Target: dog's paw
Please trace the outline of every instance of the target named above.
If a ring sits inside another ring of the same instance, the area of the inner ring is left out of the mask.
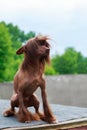
[[[10,110],[6,110],[3,114],[3,116],[7,117],[12,116],[16,113],[15,112],[9,109]]]
[[[55,117],[48,117],[50,118],[46,117],[45,116],[44,121],[45,121],[51,124],[52,123],[53,124],[57,124],[58,123],[58,119],[57,121]]]
[[[17,116],[19,122],[26,123],[32,122],[31,121],[29,117],[22,116],[24,117],[20,116],[22,117]]]
[[[36,113],[29,113],[29,114],[31,121],[34,120],[38,121],[39,119],[40,121],[40,118],[38,114]]]
[[[57,124],[58,122],[58,120],[55,120],[50,123],[54,124]]]
[[[30,123],[32,121],[28,120],[30,121],[25,121],[25,123]]]
[[[29,123],[31,120],[28,114],[26,115],[22,113],[16,113],[16,117],[17,117],[19,122],[25,123]]]

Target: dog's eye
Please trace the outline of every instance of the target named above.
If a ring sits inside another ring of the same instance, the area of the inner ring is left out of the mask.
[[[44,45],[44,41],[42,41],[39,43],[42,47]]]

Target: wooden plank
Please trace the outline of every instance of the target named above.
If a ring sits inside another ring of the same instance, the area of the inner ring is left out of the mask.
[[[21,127],[9,128],[5,128],[2,130],[56,130],[54,129],[58,130],[62,130],[66,129],[64,130],[68,129],[79,127],[79,128],[85,126],[87,126],[87,118],[84,118],[80,119],[72,120],[60,123],[56,124],[51,124],[41,125],[33,126],[29,127],[31,126],[27,127]],[[73,130],[75,129],[71,129]]]
[[[84,127],[80,127],[68,129],[69,130],[87,130],[87,126],[82,126]]]
[[[69,106],[59,105],[54,105],[56,104],[51,105],[51,107],[55,115],[59,120],[59,123],[57,124],[48,124],[42,121],[33,122],[33,121],[27,124],[26,123],[22,123],[18,122],[16,118],[15,117],[11,117],[7,118],[2,115],[4,109],[6,109],[9,105],[9,101],[7,100],[0,100],[0,127],[3,130],[56,130],[54,129],[58,130],[62,130],[66,129],[68,130],[73,129],[77,127],[78,128],[80,128],[84,126],[87,126],[87,108],[82,108]],[[33,109],[31,108],[28,109],[32,112],[33,112]]]

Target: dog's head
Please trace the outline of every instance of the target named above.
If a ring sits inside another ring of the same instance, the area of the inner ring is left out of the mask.
[[[25,56],[26,57],[33,61],[38,60],[41,62],[47,62],[49,65],[50,61],[49,55],[50,51],[50,45],[47,41],[48,39],[49,38],[45,36],[41,37],[43,36],[39,37],[39,36],[31,39],[23,46],[18,50],[17,51],[16,53],[19,54],[23,54],[24,52]]]

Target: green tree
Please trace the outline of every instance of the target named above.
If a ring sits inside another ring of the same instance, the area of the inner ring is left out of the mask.
[[[56,73],[56,72],[52,66],[50,65],[51,66],[46,65],[45,68],[45,74],[48,75],[55,75]]]
[[[27,33],[26,36],[26,40],[27,40],[31,38],[35,37],[36,33],[35,35],[35,32],[31,31]]]
[[[11,23],[7,24],[3,21],[1,22],[0,23],[0,81],[6,81],[13,80],[14,75],[16,72],[22,60],[23,56],[21,54],[20,56],[16,55],[17,48],[18,50],[22,45],[25,42],[29,39],[35,36],[35,32],[33,32],[31,31],[26,34],[25,35],[24,31],[20,30],[18,26],[15,26]]]
[[[67,48],[64,53],[64,54],[60,56],[61,55],[58,55],[52,59],[52,63],[55,70],[56,71],[60,73],[61,74],[73,74],[77,73],[77,53],[74,48]]]
[[[6,25],[8,27],[10,34],[12,38],[12,41],[18,42],[18,41],[22,43],[26,42],[27,40],[33,37],[35,37],[35,32],[31,31],[29,31],[26,35],[24,31],[20,30],[18,26],[17,25],[15,26],[11,23],[10,23]]]
[[[58,55],[56,55],[51,59],[52,63],[52,65],[56,73],[59,73],[59,67],[58,67],[60,60],[59,62],[60,58],[60,55],[56,54]]]
[[[11,56],[12,52],[11,54],[12,50],[11,45],[12,41],[11,43],[11,38],[9,32],[8,33],[8,28],[6,28],[6,27],[2,22],[0,25],[0,82],[3,81],[8,80],[8,79],[10,75],[10,73],[11,67],[9,63],[11,62]],[[6,73],[9,72],[8,74]]]
[[[24,31],[20,30],[18,26],[17,25],[15,26],[11,23],[7,24],[8,25],[5,24],[7,27],[9,31],[11,37],[12,43],[13,55],[15,63],[14,61],[12,65],[13,69],[13,76],[15,74],[17,70],[19,65],[21,62],[23,58],[23,55],[18,56],[17,54],[16,56],[16,52],[18,49],[19,48],[23,45],[21,44],[23,44],[29,39],[33,37],[35,37],[35,32],[33,32],[31,31],[26,34],[25,35]]]
[[[78,51],[77,58],[77,73],[80,74],[87,74],[87,57],[85,57],[79,52]]]

